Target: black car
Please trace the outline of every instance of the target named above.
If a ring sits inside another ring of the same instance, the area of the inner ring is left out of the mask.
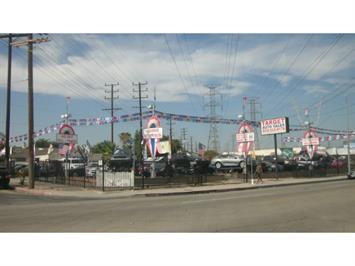
[[[108,164],[109,169],[113,170],[114,171],[130,171],[133,165],[133,155],[121,149],[117,149],[112,156],[109,161]]]
[[[9,172],[6,167],[4,167],[0,166],[0,187],[3,188],[8,188],[10,183],[11,176]]]

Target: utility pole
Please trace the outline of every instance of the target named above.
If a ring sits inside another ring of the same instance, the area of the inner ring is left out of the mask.
[[[255,126],[258,122],[257,115],[260,115],[261,118],[261,103],[258,102],[259,98],[260,97],[244,97],[243,100],[243,105],[247,104],[248,106],[249,104],[250,120]],[[259,149],[260,148],[260,144],[259,140],[258,131],[256,127],[254,131],[255,137],[255,145],[256,149]],[[243,110],[245,107],[244,105]]]
[[[218,130],[216,122],[217,115],[216,114],[216,107],[220,106],[222,110],[222,104],[218,102],[217,103],[216,96],[217,94],[215,86],[206,86],[209,90],[208,96],[210,100],[203,106],[209,108],[209,116],[211,120],[211,122],[209,132],[208,145],[207,149],[211,148],[217,152],[219,151],[219,143]]]
[[[118,99],[119,98],[118,96],[114,96],[114,93],[118,93],[120,91],[118,90],[114,90],[114,86],[118,86],[119,84],[118,82],[114,84],[106,84],[105,82],[105,86],[108,87],[108,86],[112,88],[109,90],[105,90],[105,93],[110,93],[111,96],[110,97],[106,97],[105,95],[105,100],[110,100],[111,102],[111,108],[106,108],[102,110],[106,111],[111,111],[111,118],[112,120],[114,115],[114,110],[119,110],[122,108],[114,108],[114,99]],[[114,143],[114,126],[113,119],[111,122],[111,142]]]
[[[142,86],[144,86],[148,84],[147,82],[141,83],[143,82],[134,83],[133,81],[132,85],[134,86],[138,86],[138,90],[139,91],[133,89],[133,92],[137,93],[138,92],[138,97],[133,97],[134,99],[138,99],[139,101],[140,122],[140,137],[141,153],[140,168],[142,176],[142,189],[144,189],[144,164],[143,147],[144,143],[143,139],[143,135],[142,108],[142,98],[148,98],[148,95],[142,96]],[[147,92],[148,89],[144,89],[143,92]]]
[[[182,128],[181,131],[181,143],[183,144],[183,148],[186,153],[187,148],[186,147],[186,140],[187,130],[186,128]]]
[[[0,35],[0,39],[7,38],[8,38],[8,63],[7,86],[7,90],[6,111],[6,119],[5,140],[5,155],[6,167],[9,172],[10,169],[10,147],[9,143],[10,137],[10,124],[11,102],[11,81],[12,59],[12,38],[15,37],[23,37],[28,35],[26,34],[3,34],[5,35]]]
[[[31,42],[33,38],[33,36],[31,33],[28,37],[28,43],[29,41],[28,48],[28,120],[29,126],[28,131],[29,165],[28,166],[29,170],[29,188],[33,189],[34,187],[34,149],[33,144],[34,146],[33,134],[34,128],[33,105],[33,43]]]
[[[347,98],[346,96],[347,112],[347,158],[348,172],[348,176],[350,176],[351,172],[351,165],[350,148],[350,119],[349,117],[350,113],[349,98],[349,94]]]
[[[28,34],[27,40],[17,41],[10,43],[14,46],[18,47],[24,45],[28,45],[28,151],[29,158],[28,161],[28,169],[29,181],[28,188],[33,189],[35,184],[34,177],[34,150],[33,129],[34,125],[33,108],[33,44],[35,43],[48,42],[48,38],[39,38],[33,39],[33,34]]]
[[[169,119],[169,140],[171,149],[172,149],[173,135],[173,130],[172,126],[176,124],[174,123],[172,123],[172,117],[170,114]]]
[[[6,114],[6,128],[5,137],[6,135],[5,144],[5,155],[6,165],[8,172],[10,169],[10,149],[9,145],[10,133],[10,122],[11,102],[11,78],[12,58],[12,44],[11,46],[12,40],[12,36],[13,35],[9,34],[8,41],[8,66],[7,87],[7,93]]]

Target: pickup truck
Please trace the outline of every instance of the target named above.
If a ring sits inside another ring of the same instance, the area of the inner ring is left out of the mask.
[[[0,166],[0,187],[3,188],[8,188],[9,186],[10,181],[11,177],[11,176],[6,167]]]

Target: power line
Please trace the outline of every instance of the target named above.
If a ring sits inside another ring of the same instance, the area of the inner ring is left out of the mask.
[[[169,43],[168,39],[166,35],[164,35],[165,41],[168,48],[169,52],[174,64],[177,71],[179,77],[185,90],[187,96],[189,93],[186,86],[185,82],[182,76],[178,66],[174,55],[169,44]],[[191,97],[188,97],[188,98],[195,113],[196,113],[196,110],[191,99]]]
[[[328,54],[336,45],[339,41],[344,35],[345,34],[342,34],[337,37],[332,42],[327,49],[326,49],[318,56],[310,67],[303,75],[301,79],[299,79],[295,86],[291,87],[290,86],[289,93],[284,95],[284,97],[282,97],[276,105],[280,107],[279,108],[283,107],[286,103],[282,104],[284,105],[279,106],[279,103],[283,102],[286,98],[290,96],[295,90],[306,78],[309,74],[313,72],[313,71]]]
[[[287,77],[292,67],[293,67],[300,56],[309,44],[314,35],[312,34],[308,36],[308,37],[305,41],[305,42],[301,48],[298,52],[295,57],[291,63],[288,67],[286,71],[282,74],[282,81],[280,81],[280,85],[284,80],[286,76]],[[277,90],[273,89],[270,93],[267,94],[263,101],[265,105],[265,103],[270,99],[274,99],[272,97],[274,93]]]

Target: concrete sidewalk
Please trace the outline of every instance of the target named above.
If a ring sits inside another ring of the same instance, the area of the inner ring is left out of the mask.
[[[170,188],[152,188],[141,190],[130,190],[108,191],[103,192],[93,189],[88,189],[77,187],[60,185],[56,185],[40,182],[36,182],[35,189],[29,189],[25,186],[16,185],[16,181],[14,179],[12,182],[15,192],[35,195],[52,196],[95,199],[94,198],[100,199],[111,198],[121,198],[139,196],[144,196],[148,197],[157,196],[180,195],[187,194],[212,193],[252,189],[270,188],[271,187],[296,185],[326,182],[332,182],[336,181],[347,180],[347,176],[338,176],[336,177],[312,178],[283,178],[278,180],[274,179],[265,179],[263,183],[255,184],[248,183],[224,184],[215,185],[209,184],[205,184],[201,186],[178,187]]]

